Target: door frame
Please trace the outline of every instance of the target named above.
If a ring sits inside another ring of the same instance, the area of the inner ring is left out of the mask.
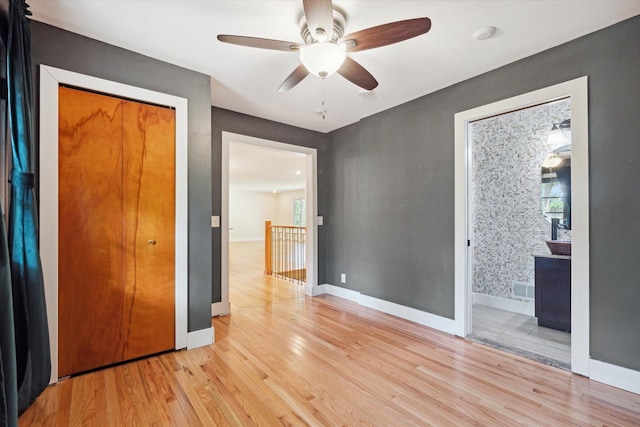
[[[58,381],[58,116],[58,88],[60,84],[66,84],[119,97],[175,108],[175,177],[176,181],[175,206],[175,349],[187,348],[188,326],[188,189],[187,174],[188,169],[187,146],[188,133],[187,116],[187,99],[56,68],[40,64],[40,176],[39,180],[40,210],[40,249],[46,296],[51,354],[51,373],[50,384]]]
[[[230,314],[229,287],[229,145],[231,141],[262,147],[303,154],[307,156],[306,193],[306,208],[307,240],[305,250],[308,257],[306,265],[307,270],[305,286],[305,294],[311,296],[318,295],[317,278],[318,253],[317,230],[317,149],[305,147],[223,131],[222,135],[221,166],[221,258],[221,301],[212,304],[212,316]]]
[[[571,97],[572,183],[572,216],[571,313],[571,371],[589,377],[589,181],[588,146],[588,80],[586,76],[455,114],[455,214],[454,218],[455,230],[454,252],[455,258],[455,323],[456,335],[466,337],[471,331],[471,249],[468,245],[471,231],[468,227],[470,214],[469,195],[471,168],[471,148],[469,138],[469,123],[474,121],[547,102],[567,97]]]

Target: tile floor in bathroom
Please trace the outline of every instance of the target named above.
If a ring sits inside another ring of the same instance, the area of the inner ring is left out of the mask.
[[[539,326],[535,317],[498,309],[478,304],[473,304],[472,333],[468,338],[488,345],[554,366],[565,369],[570,369],[571,359],[571,334]]]

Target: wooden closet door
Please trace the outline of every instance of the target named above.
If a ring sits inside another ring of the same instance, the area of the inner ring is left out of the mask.
[[[69,88],[59,87],[59,241],[58,245],[59,319],[59,377],[118,362],[124,350],[123,319],[124,268],[123,246],[122,129],[122,102],[118,99]]]
[[[69,88],[59,88],[59,342],[59,375],[63,376],[174,348],[174,176],[174,123],[172,110],[123,100],[117,98]]]
[[[124,277],[127,292],[136,297],[125,299],[125,308],[127,336],[124,352],[124,360],[175,348],[175,175],[175,129],[174,110],[125,100],[123,104],[124,130],[123,156],[124,200]]]

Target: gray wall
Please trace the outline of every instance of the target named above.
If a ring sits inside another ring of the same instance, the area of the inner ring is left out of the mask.
[[[170,94],[188,99],[188,173],[189,247],[189,307],[188,324],[189,332],[211,327],[211,267],[212,254],[210,217],[211,213],[210,94],[210,77],[59,29],[42,23],[32,22],[32,59],[37,92],[39,77],[38,65],[43,64],[113,81]],[[36,100],[35,109],[39,108]]]
[[[9,10],[9,0],[0,0],[0,37],[3,43],[6,45],[7,41],[9,24],[8,20]]]
[[[210,326],[210,301],[220,301],[220,229],[214,231],[212,255],[210,216],[220,214],[220,155],[222,130],[319,149],[319,214],[325,216],[325,225],[320,227],[319,282],[340,285],[339,273],[347,273],[347,288],[453,319],[454,306],[453,257],[454,153],[453,121],[455,113],[585,75],[589,76],[591,283],[591,357],[640,371],[640,334],[636,333],[640,318],[640,269],[637,262],[640,245],[640,170],[635,164],[640,158],[640,92],[640,16],[622,23],[415,100],[326,135],[210,107],[209,77],[35,22],[31,24],[33,65],[44,64],[189,98],[189,331]]]
[[[638,254],[640,250],[640,169],[636,164],[640,157],[640,15],[621,23],[394,108],[332,133],[325,163],[325,179],[320,185],[325,196],[326,282],[450,318],[454,316],[454,113],[583,76],[589,76],[590,220],[591,303],[590,352],[593,358],[640,371],[640,295]],[[347,273],[347,285],[340,285],[340,273]]]
[[[333,133],[327,160],[327,175],[331,177],[330,187],[325,189],[328,201],[325,210],[325,222],[327,262],[327,283],[340,285],[340,273],[347,274],[347,287],[368,295],[447,317],[452,317],[454,300],[453,259],[453,113],[449,115],[451,99],[439,93],[392,109]]]
[[[255,137],[290,144],[318,149],[318,215],[323,215],[322,210],[325,203],[325,187],[321,183],[325,178],[325,155],[328,136],[324,134],[222,109],[213,107],[211,111],[212,135],[211,144],[211,160],[213,173],[211,184],[214,190],[212,196],[213,215],[221,215],[221,159],[222,135],[223,131]],[[213,234],[213,247],[212,284],[213,302],[219,302],[221,298],[221,283],[220,279],[221,257],[221,241],[220,228],[215,228]],[[325,283],[324,259],[325,259],[323,226],[318,226],[318,246],[319,254],[318,279],[319,283]]]

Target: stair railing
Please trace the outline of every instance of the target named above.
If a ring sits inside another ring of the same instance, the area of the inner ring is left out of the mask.
[[[306,282],[306,227],[292,226],[272,225],[271,221],[265,221],[265,273],[269,275],[273,275],[284,279],[302,283]]]

